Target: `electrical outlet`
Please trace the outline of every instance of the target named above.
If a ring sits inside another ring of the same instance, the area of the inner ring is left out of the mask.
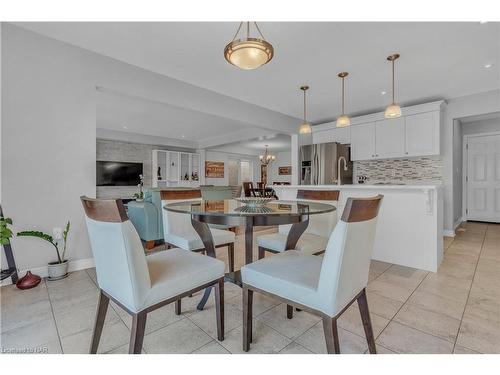
[[[62,239],[62,235],[63,231],[62,228],[58,227],[54,227],[53,230],[53,236],[54,240],[58,240]]]

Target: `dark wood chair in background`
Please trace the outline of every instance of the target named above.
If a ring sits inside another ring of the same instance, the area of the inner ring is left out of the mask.
[[[253,189],[253,182],[244,182],[242,183],[243,187],[244,195],[246,197],[253,197],[254,195],[252,191]]]

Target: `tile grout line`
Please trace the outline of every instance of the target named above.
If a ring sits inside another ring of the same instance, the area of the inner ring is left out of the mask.
[[[383,328],[377,337],[375,337],[375,341],[380,337],[389,325],[393,322],[394,318],[401,310],[406,304],[415,292],[429,275],[429,271],[425,276],[419,283],[415,288],[410,294],[393,316],[389,321],[387,325]],[[399,324],[401,323],[397,322],[395,322]],[[415,329],[416,328],[410,327],[411,328]]]
[[[480,251],[478,257],[474,270],[469,290],[460,321],[460,322],[455,340],[453,348],[453,352],[454,352],[456,347],[461,328],[462,326],[463,320],[467,306],[470,296],[477,270],[482,251],[483,251],[484,243],[489,225],[488,224],[484,233]]]
[[[109,312],[109,307],[118,317],[120,322],[121,321],[122,322],[128,331],[130,331],[129,327],[127,325],[120,314],[116,310],[113,306],[112,302],[111,300],[108,306],[108,310]],[[85,271],[87,275],[96,286],[99,290],[99,287],[97,283],[90,275],[86,269]],[[110,354],[110,352],[117,349],[122,346],[118,346],[118,347],[112,349],[102,354]],[[146,349],[145,351],[144,346],[143,344],[142,350],[147,354]],[[93,328],[89,329],[93,332]]]
[[[44,279],[44,283],[46,288],[47,293],[47,297],[51,308],[51,311],[54,322],[55,327],[62,354],[64,354],[64,351],[61,338],[60,335],[58,326],[53,307],[52,302],[50,297],[49,288],[47,285],[47,283],[46,279]]]

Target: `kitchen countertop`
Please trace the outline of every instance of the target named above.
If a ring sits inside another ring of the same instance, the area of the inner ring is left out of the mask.
[[[356,184],[334,185],[272,185],[273,189],[300,189],[298,188],[306,189],[319,189],[317,190],[326,189],[350,189],[391,190],[417,190],[434,189],[438,189],[442,187],[442,185],[437,183],[433,184],[423,184],[413,183],[411,184]]]

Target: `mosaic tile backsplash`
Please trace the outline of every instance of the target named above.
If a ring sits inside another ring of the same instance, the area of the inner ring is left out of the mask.
[[[441,157],[437,156],[435,157],[429,157],[394,159],[390,159],[367,161],[360,161],[354,162],[354,175],[353,182],[357,183],[357,176],[366,176],[366,183],[386,182],[384,183],[396,182],[419,181],[433,181],[437,182],[442,181],[442,172],[443,162]]]

